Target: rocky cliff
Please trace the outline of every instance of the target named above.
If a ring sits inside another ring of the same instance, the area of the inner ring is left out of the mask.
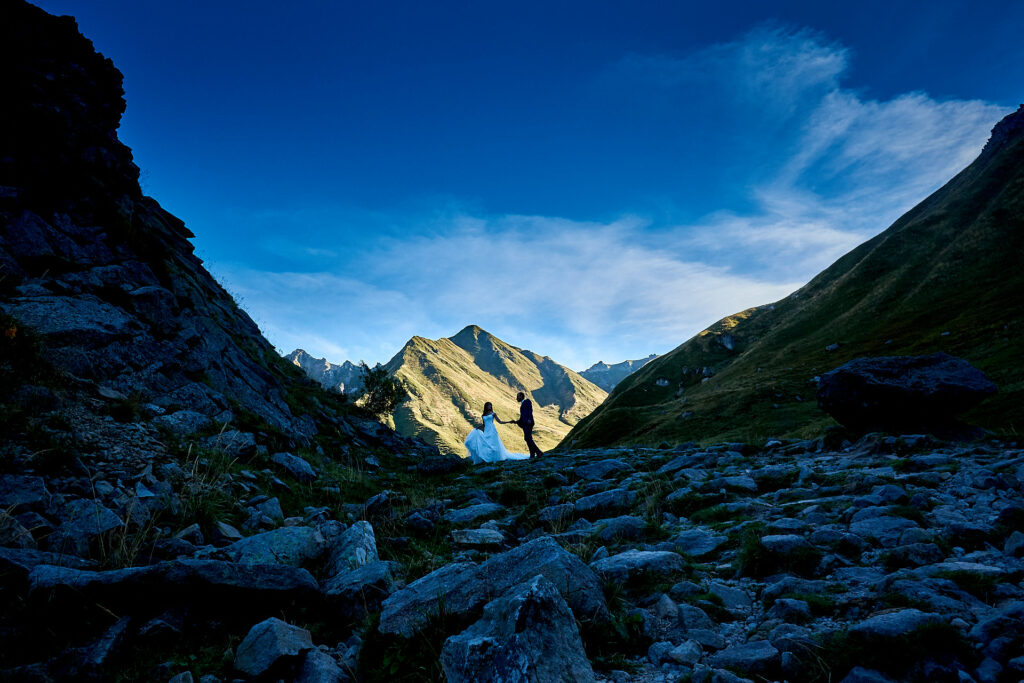
[[[386,366],[389,371],[406,382],[411,398],[396,409],[393,422],[399,433],[424,439],[445,451],[465,455],[463,441],[469,430],[480,424],[480,415],[485,402],[492,402],[496,413],[503,419],[514,419],[520,412],[514,396],[520,391],[525,392],[535,405],[535,440],[542,449],[551,448],[583,417],[590,413],[604,399],[605,391],[547,357],[512,346],[472,324],[452,337],[435,340],[414,337]],[[513,426],[498,425],[505,446],[514,451],[523,449],[522,432]]]
[[[977,160],[880,234],[847,254],[792,295],[778,302],[744,311],[723,319],[624,380],[597,410],[577,425],[564,443],[580,446],[615,443],[651,443],[727,439],[761,441],[773,436],[815,435],[833,422],[815,406],[815,377],[859,356],[917,355],[943,352],[969,360],[999,386],[999,391],[966,416],[969,422],[997,431],[1017,430],[1024,391],[1024,367],[1019,362],[1024,350],[1024,271],[1020,267],[1024,236],[1024,107],[1000,121]]]
[[[288,372],[250,318],[209,274],[194,253],[189,229],[152,199],[142,195],[130,150],[118,141],[116,132],[124,106],[121,74],[81,36],[71,18],[43,19],[41,11],[19,2],[7,3],[2,37],[8,90],[3,115],[0,169],[0,278],[0,311],[34,333],[46,349],[46,357],[72,381],[102,386],[167,414],[186,408],[227,423],[243,413],[254,415],[276,429],[307,439],[317,432],[314,422],[289,406],[289,384],[298,383],[298,373]]]

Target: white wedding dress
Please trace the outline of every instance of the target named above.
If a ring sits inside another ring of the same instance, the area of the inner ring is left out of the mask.
[[[523,453],[513,453],[508,451],[502,442],[496,428],[494,420],[494,414],[483,415],[484,430],[472,429],[464,441],[467,449],[469,459],[476,464],[495,462],[506,460],[517,460],[528,459],[530,455]]]

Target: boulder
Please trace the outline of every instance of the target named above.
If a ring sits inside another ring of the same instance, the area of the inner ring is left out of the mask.
[[[820,376],[818,391],[818,405],[846,427],[858,431],[888,431],[893,433],[944,432],[955,422],[954,418],[996,391],[996,386],[980,371],[964,360],[942,353],[926,356],[899,356],[856,359]]]
[[[400,635],[407,638],[414,636],[429,624],[431,620],[440,615],[442,607],[449,614],[464,615],[482,607],[486,599],[479,594],[486,590],[486,586],[481,586],[479,565],[469,562],[454,562],[446,565],[420,578],[388,597],[383,603],[379,630],[384,633]]]
[[[0,508],[0,547],[23,548],[33,549],[37,547],[37,543],[31,532],[15,518],[11,516],[4,510]]]
[[[682,571],[684,564],[683,558],[677,553],[669,551],[644,551],[632,549],[619,554],[615,555],[594,562],[590,565],[602,579],[619,583],[629,582],[642,577],[657,577],[662,578],[669,577]]]
[[[597,516],[604,516],[610,513],[623,512],[629,511],[636,499],[636,492],[625,489],[619,488],[582,497],[575,502],[575,513],[580,516],[592,515]]]
[[[235,542],[223,549],[226,556],[233,562],[250,565],[271,564],[287,565],[297,567],[317,561],[326,551],[326,543],[320,532],[310,527],[297,526],[295,527],[283,527],[244,538]]]
[[[48,539],[51,550],[58,552],[71,552],[81,555],[87,555],[91,540],[99,535],[123,526],[124,523],[118,515],[95,500],[73,499],[59,508],[57,515],[61,521],[60,527]]]
[[[767,615],[770,618],[776,618],[789,623],[804,623],[811,620],[812,616],[809,605],[805,600],[781,598],[773,603],[772,607],[768,610]]]
[[[314,648],[306,651],[305,657],[296,677],[294,678],[293,683],[339,683],[350,680],[349,676],[345,673],[334,658],[318,649]]]
[[[356,522],[335,538],[329,550],[329,555],[323,572],[327,576],[337,576],[367,564],[375,562],[379,559],[373,527],[369,522],[362,520]]]
[[[462,546],[501,546],[504,542],[504,537],[501,532],[493,529],[481,528],[479,529],[456,529],[451,532],[452,541],[457,545]]]
[[[175,436],[182,437],[188,436],[213,425],[213,420],[208,416],[193,410],[184,409],[169,414],[156,416],[150,422],[155,426],[166,430]]]
[[[594,681],[594,675],[587,657],[572,613],[555,586],[541,574],[508,589],[505,594],[485,605],[481,619],[458,635],[447,638],[441,653],[441,663],[449,683],[476,683],[480,681],[503,681],[509,683],[546,683],[550,681],[571,681],[585,683]]]
[[[642,537],[646,524],[644,520],[638,517],[628,515],[596,521],[593,525],[593,536],[604,542],[609,543],[625,540],[635,540]]]
[[[383,601],[395,591],[401,571],[401,566],[394,562],[376,560],[350,571],[344,572],[326,581],[322,590],[332,604],[336,605],[345,619],[359,620],[368,613],[378,612]]]
[[[576,506],[572,503],[564,503],[551,506],[541,509],[538,515],[539,521],[546,525],[547,528],[555,527],[562,524],[567,524],[571,522],[573,518]]]
[[[753,605],[753,601],[750,595],[743,589],[717,582],[709,582],[707,585],[708,592],[721,599],[723,605],[730,610],[750,610]]]
[[[416,470],[421,474],[430,475],[446,474],[466,466],[466,462],[461,458],[455,455],[449,454],[437,454],[425,456],[416,466]]]
[[[919,526],[915,521],[899,517],[885,516],[876,516],[851,522],[850,531],[854,534],[865,539],[875,542],[884,547],[894,547],[900,544],[901,534],[908,529],[915,528]]]
[[[574,471],[576,477],[583,480],[598,480],[606,478],[612,474],[618,474],[632,472],[633,468],[623,461],[616,459],[608,459],[597,462],[577,467]]]
[[[701,483],[699,488],[706,492],[712,492],[722,490],[732,491],[744,493],[756,493],[758,489],[757,483],[752,477],[745,475],[736,475],[738,476],[717,477]]]
[[[43,478],[38,476],[5,474],[0,476],[0,507],[14,513],[27,509],[45,509],[49,502],[50,495],[45,486]]]
[[[292,658],[314,647],[309,631],[289,624],[275,617],[271,617],[253,626],[237,648],[234,660],[234,669],[253,677],[261,676],[267,673],[282,659]]]
[[[445,521],[454,524],[465,524],[474,522],[488,517],[492,517],[505,511],[505,507],[496,503],[480,503],[460,509],[452,510],[445,513],[444,517]]]
[[[240,531],[233,526],[223,521],[216,521],[213,528],[212,539],[216,545],[226,545],[235,542],[244,538]]]
[[[725,668],[745,674],[760,675],[765,675],[778,664],[779,652],[768,640],[759,640],[730,646],[708,658],[708,664],[717,668]]]
[[[1024,601],[1015,600],[1008,603],[979,621],[970,630],[970,637],[977,642],[986,645],[998,639],[1003,638],[1020,642],[1024,642]]]
[[[809,544],[802,536],[791,534],[783,534],[779,535],[768,535],[761,537],[761,545],[769,552],[778,555],[786,555],[796,550],[807,548]]]
[[[298,481],[305,483],[311,482],[318,476],[310,464],[304,459],[290,453],[280,452],[272,455],[271,460],[282,468],[292,477]]]
[[[878,671],[857,666],[853,668],[840,683],[896,683],[895,680]]]
[[[132,610],[165,608],[186,601],[191,603],[200,602],[209,607],[268,609],[310,598],[317,593],[317,582],[307,570],[283,565],[249,565],[213,560],[177,559],[146,566],[107,571],[90,571],[39,564],[28,575],[30,597],[48,597],[47,606],[62,602],[102,603],[112,609]]]
[[[682,665],[692,666],[698,662],[703,656],[703,649],[699,643],[693,640],[688,640],[683,643],[675,647],[667,653],[668,659]]]
[[[0,547],[0,585],[19,584],[26,582],[31,571],[39,565],[61,566],[80,570],[89,569],[93,566],[91,562],[73,555],[47,552],[28,548],[14,548]]]
[[[880,638],[893,639],[908,636],[923,626],[943,622],[942,618],[939,614],[922,612],[916,609],[904,609],[893,612],[883,613],[867,619],[855,625],[850,629],[850,633],[869,638]]]
[[[677,551],[698,559],[710,555],[728,540],[726,536],[702,529],[689,529],[681,532],[671,540]]]
[[[487,602],[517,584],[539,574],[544,575],[558,590],[581,624],[608,622],[609,615],[599,580],[592,570],[549,537],[541,537],[506,552],[493,556],[479,565],[465,562],[448,564],[413,582],[384,601],[381,616],[380,631],[410,637],[424,628],[442,603],[449,614],[465,618],[475,618]]]

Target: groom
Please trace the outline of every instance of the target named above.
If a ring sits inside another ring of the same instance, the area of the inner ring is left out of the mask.
[[[533,417],[532,404],[530,400],[525,398],[524,392],[518,392],[516,399],[520,404],[520,416],[514,423],[518,425],[523,431],[525,441],[529,449],[529,454],[530,458],[543,456],[543,454],[534,442],[532,435],[532,431],[535,423]]]

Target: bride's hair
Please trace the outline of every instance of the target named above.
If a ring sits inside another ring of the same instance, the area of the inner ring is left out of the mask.
[[[482,414],[485,415],[491,414],[493,411],[492,403],[487,401],[484,405]]]

